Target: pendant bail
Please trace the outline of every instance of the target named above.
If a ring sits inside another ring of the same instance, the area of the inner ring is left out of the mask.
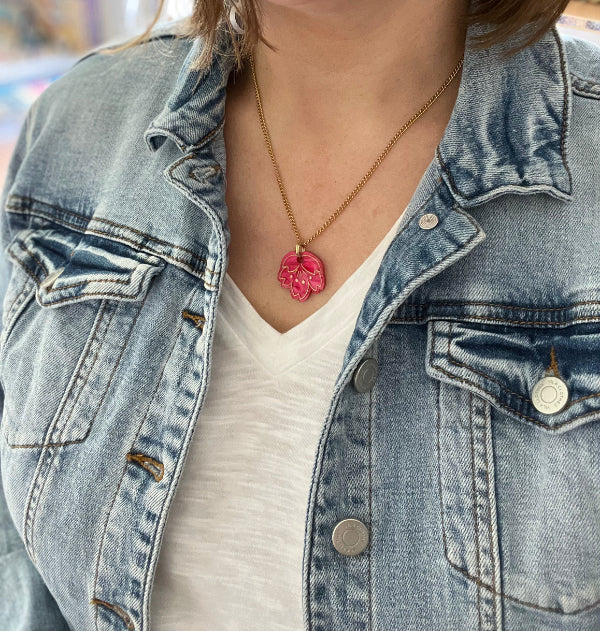
[[[298,260],[300,260],[301,255],[305,250],[305,249],[301,244],[297,244],[296,247],[296,255]]]

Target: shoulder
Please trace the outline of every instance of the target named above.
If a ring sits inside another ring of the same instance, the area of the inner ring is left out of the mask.
[[[564,45],[571,82],[572,90],[575,95],[600,101],[600,45],[586,39],[560,32],[560,36]]]
[[[138,118],[140,125],[147,124],[161,109],[177,81],[179,71],[193,44],[193,40],[184,36],[185,20],[178,20],[154,29],[147,41],[124,50],[111,52],[125,41],[99,47],[80,57],[67,72],[48,86],[31,108],[30,117],[31,132],[34,136],[44,131],[58,130],[68,122],[70,131],[77,133],[100,128],[103,121],[117,127],[124,123],[131,124]]]

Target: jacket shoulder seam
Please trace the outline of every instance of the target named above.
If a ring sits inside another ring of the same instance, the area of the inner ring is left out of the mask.
[[[128,41],[115,43],[104,44],[97,47],[77,59],[73,65],[74,66],[91,57],[96,56],[105,51],[108,51],[123,45]],[[136,45],[136,47],[144,45],[157,40],[174,39],[185,39],[185,36],[177,33],[163,33],[151,36]]]

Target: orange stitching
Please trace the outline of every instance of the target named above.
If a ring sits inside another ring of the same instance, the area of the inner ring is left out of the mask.
[[[23,242],[19,242],[19,244],[22,248],[24,250],[35,260],[42,269],[47,277],[48,273],[46,266],[25,246]]]
[[[206,177],[222,172],[222,168],[218,165],[213,165],[207,168],[207,173]],[[189,172],[190,178],[196,181],[203,181],[196,176],[195,171],[200,167],[196,167]]]
[[[214,128],[193,145],[189,145],[178,135],[169,130],[169,134],[178,139],[178,146],[182,151],[192,149],[196,149],[200,148],[210,140],[219,130],[223,125],[225,121],[224,116],[215,128]],[[148,131],[155,132],[164,132],[165,130],[159,127],[153,127]],[[202,77],[200,75],[195,87],[197,86]]]
[[[169,169],[169,175],[172,176],[173,171],[179,166],[185,162],[191,159],[197,158],[197,154],[194,152],[182,157],[172,165]]]
[[[33,212],[36,216],[45,217],[57,224],[71,228],[83,234],[98,234],[102,236],[115,236],[110,232],[105,232],[91,228],[86,228],[83,232],[79,226],[44,212],[36,208]],[[196,268],[189,264],[188,262],[152,248],[146,244],[143,249],[153,253],[165,259],[186,265],[192,269]],[[139,244],[132,240],[119,235],[117,238],[139,248]],[[206,271],[211,275],[217,273],[204,266],[197,269],[202,272]],[[7,204],[6,208],[19,211],[23,211],[19,206],[10,206]],[[208,281],[203,281],[212,289],[216,289],[217,285],[209,285]],[[205,261],[206,259],[195,258],[201,261]],[[18,260],[14,255],[10,255],[16,260]],[[98,218],[94,221],[100,221]],[[172,246],[177,248],[180,246]]]
[[[480,306],[489,306],[507,309],[531,311],[537,312],[556,311],[560,311],[583,305],[600,305],[600,301],[582,301],[574,303],[565,307],[541,308],[536,308],[524,306],[519,306],[507,305],[499,303],[492,303],[480,301],[467,301],[463,302],[449,301],[436,302],[430,303],[408,303],[402,306],[419,308],[423,307],[440,306],[469,306],[473,305]],[[483,317],[481,316],[464,316],[467,317]],[[546,324],[542,322],[539,324]]]
[[[487,390],[482,386],[468,379],[458,377],[447,371],[440,366],[433,363],[433,346],[436,334],[434,326],[432,337],[432,350],[430,360],[431,367],[438,370],[452,379],[475,387],[486,393],[496,401],[499,406],[516,414],[549,431],[555,431],[560,428],[569,425],[582,418],[596,414],[598,414],[598,410],[594,410],[580,415],[556,425],[552,426],[543,423],[518,411],[513,408],[502,403],[497,396]],[[476,371],[465,364],[466,369]],[[592,396],[599,396],[599,393]],[[492,381],[494,380],[490,377]]]
[[[449,340],[447,353],[449,358],[450,363],[457,365],[457,366],[466,368],[471,371],[484,377],[497,384],[501,388],[509,393],[518,397],[524,400],[528,403],[531,403],[531,399],[515,392],[504,386],[498,381],[486,373],[478,370],[468,364],[463,363],[453,358],[450,352],[450,339],[452,324],[449,325]],[[583,400],[600,396],[600,392],[598,392],[575,399],[571,400],[566,407],[565,411],[575,404]],[[560,378],[557,371],[556,375]]]
[[[54,289],[54,284],[51,288],[47,289],[47,293],[49,294],[53,292],[64,290],[83,285],[88,285],[93,282],[106,282],[122,284],[127,285],[131,284],[131,276],[126,280],[122,280],[107,278],[98,278],[88,277],[88,279],[67,285],[62,286]],[[88,295],[87,293],[82,295]]]
[[[194,321],[196,327],[202,330],[206,321],[205,317],[192,313],[186,310],[182,311],[182,318],[188,318]]]
[[[464,315],[462,317],[463,321],[480,320],[490,322],[505,322],[513,324],[521,324],[531,326],[547,327],[556,325],[557,326],[564,325],[568,326],[575,323],[589,320],[596,321],[600,321],[600,315],[592,316],[580,316],[568,321],[558,321],[536,322],[528,320],[523,320],[519,321],[501,318],[495,318],[487,316],[476,316]],[[389,323],[401,323],[407,321],[422,321],[423,323],[427,321],[425,316],[420,317],[404,318],[390,318]],[[441,319],[438,317],[432,316],[429,320]],[[583,304],[600,304],[594,301]],[[467,305],[470,303],[463,303]]]
[[[486,477],[488,501],[487,503],[488,513],[488,527],[489,547],[492,566],[492,593],[496,594],[496,585],[495,581],[496,577],[496,560],[493,542],[491,505],[490,498],[491,488],[489,470],[488,447],[488,417],[489,403],[485,402],[481,402],[484,406],[484,452],[486,472]],[[494,616],[494,627],[497,628],[497,610],[496,599],[493,594],[492,601]],[[491,416],[489,416],[489,422],[491,426]]]
[[[495,590],[494,588],[473,576],[446,557],[449,564],[467,578],[477,584],[489,591],[490,593],[501,597],[538,610],[556,613],[567,616],[568,615],[576,615],[594,608],[600,604],[600,599],[582,608],[569,612],[564,611],[560,609],[551,607],[545,607],[532,602],[526,601],[510,595],[504,592]]]
[[[30,201],[72,215],[88,222],[92,221],[109,225],[119,228],[124,228],[136,234],[147,238],[157,243],[166,245],[186,252],[201,261],[207,262],[205,258],[198,257],[193,251],[185,248],[157,238],[127,225],[118,223],[101,217],[89,217],[43,201],[34,198],[12,195],[10,199]],[[31,210],[30,206],[13,205],[7,202],[6,209],[11,210],[21,211],[26,208]],[[43,214],[47,217],[58,222],[64,223],[80,230],[78,226],[59,219],[50,214]],[[113,233],[98,231],[98,234],[109,235]],[[87,228],[83,231],[84,235],[88,230]],[[128,242],[135,243],[133,241]]]
[[[8,254],[20,267],[24,269],[29,276],[39,285],[40,283],[39,279],[32,270],[15,255],[13,254],[11,250],[7,250]]]
[[[144,454],[136,454],[128,453],[126,457],[128,461],[135,462],[152,474],[156,481],[161,481],[164,473],[164,464]]]
[[[80,299],[83,297],[88,298],[99,297],[97,298],[110,297],[127,297],[127,295],[125,294],[113,292],[104,292],[100,293],[96,292],[89,292],[76,296],[63,298],[47,302],[46,305],[53,305]],[[9,250],[9,255],[20,265],[36,283],[39,287],[40,283],[40,280],[30,268],[21,260],[16,257]],[[86,283],[86,281],[80,283],[76,283],[68,286],[47,290],[47,294],[69,288]],[[127,284],[130,281],[111,281],[114,282],[118,282]],[[103,281],[108,279],[102,279]]]
[[[555,24],[551,29],[554,36],[561,63],[562,77],[564,86],[563,109],[563,117],[561,135],[561,157],[569,178],[569,186],[572,190],[572,175],[566,160],[565,150],[565,146],[567,122],[567,116],[569,92],[567,66],[560,43],[560,36]]]
[[[100,561],[105,540],[106,532],[112,511],[125,475],[127,465],[125,465],[122,470],[120,479],[116,491],[114,492],[110,507],[106,515],[102,531],[99,548],[96,557],[96,564],[94,576],[94,588],[97,586]],[[168,355],[165,359],[160,373],[156,381],[154,391],[150,397],[145,413],[139,425],[135,436],[132,442],[134,445],[141,430],[144,423],[147,419],[150,408],[155,395],[158,390],[160,385],[169,360],[171,357],[177,343],[182,327],[182,323],[178,330]],[[96,629],[97,627],[97,614],[96,616]]]
[[[560,379],[560,375],[559,373],[558,366],[556,358],[554,346],[552,346],[551,349],[551,361],[550,365],[547,370],[552,370],[555,376]]]
[[[558,613],[564,615],[575,615],[595,607],[600,603],[600,599],[591,604],[572,612],[565,612],[559,609],[544,607],[537,604],[519,599],[495,588],[495,561],[492,553],[494,585],[490,586],[479,578],[475,577],[452,561],[449,556],[448,549],[442,486],[441,459],[441,443],[440,439],[441,429],[441,391],[442,383],[438,380],[436,380],[437,395],[436,400],[437,424],[437,454],[438,486],[440,509],[440,514],[442,529],[442,536],[444,551],[444,555],[448,563],[455,569],[478,586],[482,587],[489,591],[493,596],[499,596],[507,599],[538,610]],[[490,488],[489,471],[489,464],[487,460],[487,448],[486,451],[486,472],[488,484],[488,489]],[[432,339],[430,351],[430,362],[433,366],[432,360],[434,344]],[[487,430],[486,428],[485,440],[487,443]],[[488,526],[491,528],[491,518]]]
[[[123,298],[127,297],[127,294],[118,293],[114,292],[104,292],[100,293],[96,292],[89,292],[76,296],[63,298],[56,300],[47,302],[46,305],[53,305],[80,299],[83,298],[87,299],[88,298],[99,297],[97,298],[115,297],[119,297]],[[59,291],[59,287],[57,289],[53,291]]]
[[[162,244],[187,253],[201,263],[206,263],[207,259],[199,256],[194,252],[188,249],[157,238],[142,232],[129,226],[121,224],[105,219],[97,217],[88,218],[72,211],[32,198],[13,195],[11,199],[20,199],[33,202],[46,206],[88,221],[102,223],[119,228],[123,228],[157,243]],[[47,218],[55,223],[67,226],[85,234],[96,234],[104,236],[114,236],[111,232],[98,230],[87,227],[83,230],[76,224],[60,219],[52,214],[46,213],[39,209],[33,209],[29,206],[21,205],[17,205],[6,203],[6,209],[15,211],[32,210],[37,214]],[[144,249],[178,262],[185,263],[182,259],[165,254],[154,249],[145,244]],[[139,248],[139,246],[136,242],[118,234],[118,238]],[[209,268],[205,265],[200,268],[212,275],[218,273],[214,270]]]
[[[473,394],[469,392],[469,431],[470,435],[471,467],[473,515],[474,518],[477,572],[478,577],[481,577],[480,544],[479,539],[479,517],[477,499],[475,468],[475,458],[473,428]],[[482,631],[481,591],[480,586],[477,586],[477,606],[479,625],[479,631]]]
[[[223,126],[225,122],[225,117],[223,117],[217,125],[209,132],[197,142],[189,148],[197,149],[200,148],[209,141],[212,137],[218,133]]]
[[[120,607],[98,599],[92,598],[90,604],[100,605],[105,607],[114,612],[122,618],[126,624],[128,630],[134,630],[135,628],[134,624],[130,616]]]
[[[41,472],[44,467],[48,468],[57,455],[57,450],[51,448],[59,445],[77,402],[87,382],[100,353],[100,349],[98,349],[90,367],[88,368],[84,383],[78,389],[75,396],[75,400],[66,418],[62,418],[64,408],[75,390],[86,359],[103,321],[106,302],[102,304],[102,314],[97,325],[94,330],[94,335],[91,341],[86,343],[86,353],[80,361],[78,370],[73,379],[72,387],[67,396],[63,401],[63,405],[56,414],[56,421],[54,427],[50,425],[45,435],[49,438],[58,430],[57,443],[48,443],[49,449],[41,456],[40,460],[47,457],[48,463],[44,461],[42,466],[36,475],[34,485],[29,495],[24,528],[29,547],[33,553],[34,540],[33,533],[37,513],[40,503],[40,498],[44,490],[48,477],[42,477],[41,486],[37,489]],[[114,314],[114,310],[103,333],[103,339],[100,343],[101,347],[105,338]],[[89,433],[95,418],[95,414],[88,427],[84,438],[75,442],[82,442]],[[34,500],[34,490],[38,491]],[[18,445],[20,449],[24,445]]]

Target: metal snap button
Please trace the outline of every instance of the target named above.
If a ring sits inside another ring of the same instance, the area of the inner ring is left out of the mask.
[[[370,391],[376,382],[378,374],[378,365],[376,360],[372,358],[366,358],[359,363],[353,374],[353,385],[358,392],[363,393]]]
[[[367,546],[369,541],[369,532],[367,528],[361,521],[354,519],[346,519],[339,522],[335,527],[332,534],[332,539],[335,549],[343,555],[348,556],[352,556],[360,554]]]
[[[46,277],[40,284],[40,288],[49,289],[57,278],[61,275],[65,268],[63,267],[57,269]]]
[[[423,229],[428,230],[434,228],[438,224],[439,220],[437,216],[431,212],[420,217],[419,222],[419,226]]]
[[[547,414],[554,414],[563,410],[567,403],[569,398],[569,394],[568,389],[564,381],[556,377],[544,377],[537,382],[532,391],[531,396],[533,404],[538,411]]]

